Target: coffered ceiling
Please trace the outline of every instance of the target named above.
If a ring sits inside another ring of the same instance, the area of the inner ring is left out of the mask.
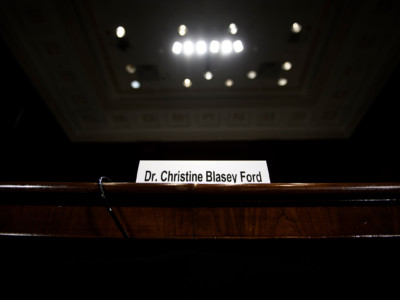
[[[344,138],[349,137],[378,93],[399,59],[400,49],[400,3],[396,1],[302,1],[288,0],[266,1],[200,1],[135,1],[131,0],[105,1],[23,1],[17,0],[3,6],[0,12],[2,36],[69,137],[73,141],[192,141]],[[225,40],[242,42],[243,49],[229,48],[230,44],[222,44]],[[218,53],[211,53],[209,47],[212,40],[221,42]],[[205,53],[199,54],[195,42],[205,41]],[[183,51],[176,55],[172,50],[175,42],[181,42]],[[178,27],[185,24],[188,32],[181,37]],[[120,38],[115,32],[120,25],[126,33]],[[233,23],[238,31],[233,35],[228,26]],[[189,45],[186,41],[192,41],[194,46],[192,55]],[[203,76],[211,71],[212,77],[209,81]],[[254,71],[255,79],[248,78],[249,71]],[[184,87],[185,78],[190,80],[190,87]]]

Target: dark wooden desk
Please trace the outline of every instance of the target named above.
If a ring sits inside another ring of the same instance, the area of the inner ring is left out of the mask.
[[[103,183],[105,193],[115,212],[130,238],[151,239],[256,239],[283,238],[315,238],[400,237],[400,183],[321,183],[236,185],[167,185],[124,183]],[[122,236],[106,209],[97,183],[67,183],[63,182],[21,183],[0,183],[0,235],[16,235],[66,237],[109,237],[118,238]]]

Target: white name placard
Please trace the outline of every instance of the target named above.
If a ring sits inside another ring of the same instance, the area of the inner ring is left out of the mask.
[[[139,164],[136,180],[137,183],[182,183],[217,184],[229,184],[270,183],[270,179],[266,161],[189,161],[185,160],[171,161],[141,160]]]

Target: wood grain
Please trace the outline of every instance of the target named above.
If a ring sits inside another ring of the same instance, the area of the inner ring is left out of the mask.
[[[248,238],[254,239],[275,238],[302,238],[384,236],[400,236],[400,227],[399,184],[391,183],[359,184],[284,184],[233,186],[165,185],[149,185],[126,183],[115,183],[105,186],[106,193],[111,200],[115,212],[130,238],[159,239]],[[73,237],[122,237],[99,197],[97,185],[92,183],[8,183],[0,185],[0,233],[4,235],[43,235]]]

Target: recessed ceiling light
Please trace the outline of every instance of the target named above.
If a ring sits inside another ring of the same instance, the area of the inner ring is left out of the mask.
[[[232,23],[229,25],[229,29],[230,33],[234,35],[235,34],[238,32],[238,28],[236,24]]]
[[[141,85],[139,81],[135,80],[131,82],[131,86],[132,88],[137,89],[141,87]]]
[[[278,83],[279,86],[283,86],[287,85],[287,81],[288,82],[286,78],[279,78]]]
[[[229,40],[224,40],[221,44],[221,52],[224,54],[230,54],[232,51],[232,42]]]
[[[247,77],[250,79],[252,79],[256,78],[257,74],[254,70],[252,70],[247,73]]]
[[[212,40],[209,47],[209,51],[212,53],[218,53],[220,48],[220,42],[216,40]]]
[[[198,55],[202,55],[206,53],[207,51],[207,45],[205,41],[201,40],[196,42],[196,52]]]
[[[178,31],[179,35],[183,36],[186,35],[187,31],[187,27],[185,25],[181,25],[178,27]]]
[[[211,80],[213,78],[213,74],[209,71],[208,70],[205,74],[204,72],[204,78],[207,80]]]
[[[244,48],[243,45],[242,41],[241,40],[237,40],[233,42],[233,50],[237,53],[238,53],[242,52]]]
[[[233,86],[234,83],[232,79],[227,79],[225,82],[225,86],[229,87]]]
[[[125,67],[126,71],[131,74],[135,73],[136,69],[136,67],[131,64],[127,64]]]
[[[180,55],[183,49],[183,46],[181,42],[174,42],[172,49],[172,51],[173,53],[178,55],[179,53]]]
[[[125,36],[126,32],[124,27],[122,26],[118,26],[116,29],[116,34],[118,38],[121,38]]]
[[[190,40],[187,40],[183,42],[177,41],[174,42],[171,49],[174,54],[178,55],[182,53],[188,56],[192,56],[195,52],[198,55],[204,55],[208,53],[208,52],[212,54],[221,53],[225,55],[231,54],[233,52],[238,53],[243,52],[244,48],[243,42],[240,40],[235,40],[233,43],[230,39],[226,39],[221,42],[217,40],[213,40],[210,42],[203,40],[194,41]],[[162,49],[159,51],[163,52]]]
[[[296,22],[295,21],[292,25],[291,30],[294,33],[300,33],[302,29],[302,25]]]
[[[192,55],[194,52],[194,45],[192,41],[188,40],[183,43],[183,53],[186,55]]]
[[[287,61],[282,64],[282,69],[287,71],[291,69],[292,67],[292,66],[291,62]]]
[[[183,84],[186,88],[188,88],[192,86],[192,83],[190,79],[189,78],[185,78],[187,79],[184,79]]]

